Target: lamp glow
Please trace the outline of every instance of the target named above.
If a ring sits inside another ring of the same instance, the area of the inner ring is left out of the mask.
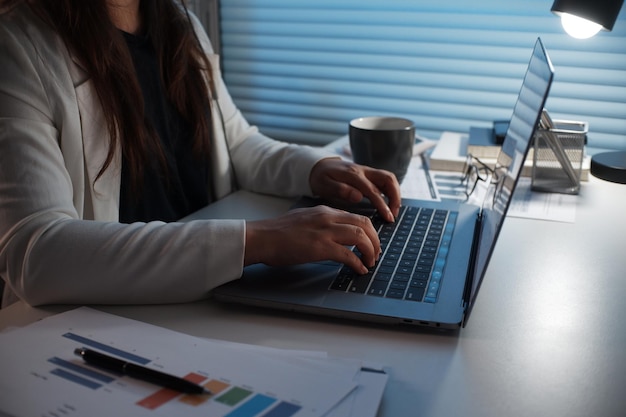
[[[550,10],[560,17],[564,29],[570,36],[581,39],[588,38],[594,35],[602,29],[611,32],[616,21],[624,0],[555,0]],[[599,153],[592,156],[590,170],[591,174],[601,179],[618,183],[626,184],[626,150]],[[589,25],[596,26],[591,29],[582,29]]]
[[[586,39],[594,36],[602,29],[601,25],[581,17],[566,13],[561,13],[561,22],[565,31],[571,36],[578,39]]]

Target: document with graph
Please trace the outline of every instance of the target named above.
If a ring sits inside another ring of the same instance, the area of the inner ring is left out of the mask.
[[[82,307],[0,334],[0,415],[49,417],[56,416],[125,416],[304,417],[331,415],[335,408],[345,404],[344,400],[359,391],[361,364],[357,361],[341,361],[315,356],[279,355],[267,348],[244,346],[190,336],[155,326]],[[74,354],[74,350],[83,348],[93,350],[115,358],[185,379],[206,388],[211,394],[187,394],[89,364]]]

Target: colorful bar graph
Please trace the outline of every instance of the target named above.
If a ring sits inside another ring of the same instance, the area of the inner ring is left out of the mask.
[[[283,401],[260,417],[291,417],[297,413],[301,408],[301,406],[286,402]]]
[[[148,409],[153,410],[159,407],[181,395],[182,394],[178,391],[166,388],[164,388],[159,390],[147,397],[137,402],[136,404]],[[183,378],[185,379],[198,384],[204,381],[206,377],[194,373],[190,373]]]
[[[225,393],[214,400],[216,401],[225,404],[225,405],[234,406],[249,396],[252,392],[252,391],[239,387],[234,387]]]
[[[86,377],[97,380],[103,383],[109,383],[114,382],[115,378],[109,376],[95,371],[82,366],[72,362],[67,361],[63,359],[56,357],[48,359],[48,362],[62,367],[66,369],[80,374]]]
[[[179,401],[193,406],[197,406],[208,401],[208,400],[217,395],[223,391],[231,385],[224,382],[216,380],[211,380],[203,384],[204,387],[211,392],[211,395],[185,395],[181,397]]]
[[[225,417],[254,417],[267,408],[277,400],[273,398],[265,395],[257,394],[246,402],[226,415]]]
[[[197,395],[183,394],[178,391],[165,388],[159,389],[150,395],[136,402],[137,405],[149,410],[154,410],[176,399],[181,402],[194,407],[214,401],[230,408],[222,417],[294,417],[303,407],[292,403],[281,401],[274,397],[254,392],[249,389],[236,386],[215,379],[207,380],[206,376],[195,373],[190,373],[183,378],[195,383],[201,384],[210,391],[211,395]],[[58,366],[49,373],[61,378],[94,390],[115,381],[115,377],[93,370],[88,367],[57,357],[48,358],[49,363]],[[74,333],[68,332],[62,336],[84,346],[88,346],[130,361],[144,365],[149,364],[151,360]]]
[[[73,340],[82,344],[88,346],[110,353],[124,359],[144,365],[148,364],[151,360],[116,348],[76,334],[69,332],[64,334],[63,333],[63,337]]]
[[[51,371],[51,374],[55,375],[72,382],[86,387],[94,390],[99,388],[103,385],[101,384],[86,378],[77,375],[60,368],[56,368]]]
[[[235,386],[219,380],[212,380],[202,383],[206,378],[201,375],[190,373],[184,378],[195,383],[201,384],[210,391],[211,395],[183,395],[178,391],[167,389],[161,389],[136,403],[146,409],[154,410],[177,398],[178,400],[191,406],[199,406],[207,402],[211,399],[222,404],[234,408],[223,417],[252,417],[262,415],[262,417],[292,417],[302,408],[297,405],[282,401],[275,406],[277,399],[263,394],[255,394],[250,390]],[[263,414],[264,410],[269,410]]]
[[[215,395],[216,395],[220,393],[230,386],[230,385],[224,382],[216,380],[211,380],[206,383],[207,384],[202,385],[208,390]]]

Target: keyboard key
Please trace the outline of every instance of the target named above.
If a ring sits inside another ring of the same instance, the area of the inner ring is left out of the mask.
[[[421,288],[425,289],[427,286],[427,281],[425,280],[411,280],[410,284],[408,285],[412,288]]]
[[[331,289],[343,291],[346,291],[351,281],[351,277],[349,276],[344,275],[340,275],[335,278],[335,279],[331,285]]]
[[[421,265],[431,267],[433,264],[435,262],[433,257],[419,257],[421,258],[417,261],[419,265]]]
[[[393,278],[394,281],[397,282],[407,282],[411,279],[410,275],[406,274],[396,273],[396,274]]]
[[[393,281],[392,281],[389,288],[392,289],[396,290],[400,290],[404,291],[408,285],[408,281],[402,282],[400,282],[395,280]]]
[[[393,274],[395,268],[386,266],[380,266],[377,272],[377,273],[392,274]]]
[[[383,273],[377,272],[375,275],[375,281],[382,281],[386,283],[390,281],[392,277],[392,274],[388,273]]]
[[[431,269],[431,267],[429,266],[421,265],[417,265],[415,269],[416,272],[425,273],[430,273]]]
[[[410,275],[412,273],[413,269],[412,267],[398,267],[396,271],[396,274]]]
[[[414,261],[406,260],[402,260],[399,262],[399,266],[401,267],[408,268],[412,268],[415,263]]]
[[[415,301],[422,301],[422,299],[424,295],[425,289],[423,288],[410,288],[407,293],[405,297],[405,299]]]
[[[389,289],[386,294],[386,297],[400,299],[404,297],[404,290],[401,290]]]
[[[416,253],[404,253],[402,256],[402,260],[405,261],[414,261],[418,259],[418,257]]]
[[[370,274],[365,274],[367,275],[357,276],[353,278],[352,283],[349,291],[355,293],[365,293],[369,285],[371,278],[372,278]]]
[[[384,260],[390,260],[396,262],[397,262],[398,259],[400,259],[400,253],[401,252],[397,253],[393,251],[384,255]]]
[[[396,259],[391,259],[386,257],[379,263],[383,266],[389,267],[393,268],[397,263],[398,261],[397,257]]]
[[[386,282],[375,280],[370,287],[368,291],[369,296],[370,295],[378,296],[382,296],[384,295],[388,285],[388,283]]]

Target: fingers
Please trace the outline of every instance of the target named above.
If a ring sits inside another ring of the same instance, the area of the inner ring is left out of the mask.
[[[324,234],[315,240],[316,245],[314,249],[324,254],[324,258],[344,263],[359,273],[366,273],[368,267],[373,267],[378,259],[381,250],[380,243],[377,233],[368,217],[363,216],[324,206],[318,206],[313,208],[304,210],[313,212],[316,219],[315,228]],[[347,246],[356,246],[361,254],[360,258],[350,250]]]
[[[351,249],[345,246],[340,246],[336,253],[338,258],[332,260],[343,264],[349,267],[354,271],[359,274],[366,274],[368,271],[368,266],[365,265],[362,259],[357,256]],[[373,265],[369,266],[372,267]]]
[[[341,245],[354,246],[358,248],[362,255],[360,259],[350,251],[353,256],[349,257],[353,259],[347,261],[353,264],[355,257],[358,261],[355,270],[363,273],[367,272],[367,267],[373,267],[378,258],[381,251],[379,238],[371,222],[368,217],[343,212],[343,216],[349,216],[349,218],[343,219],[342,229],[336,237],[335,242]]]
[[[346,185],[355,189],[359,193],[369,199],[372,204],[387,222],[393,222],[398,214],[401,200],[400,191],[400,187],[395,175],[387,171],[370,168],[371,167],[356,166],[358,174],[345,179]]]
[[[395,176],[390,172],[367,167],[363,167],[364,175],[368,183],[374,186],[369,188],[367,183],[362,185],[368,189],[364,194],[381,213],[384,209],[390,212],[392,217],[386,219],[391,222],[399,214],[399,210],[401,201],[400,186]],[[387,201],[383,198],[383,194],[386,197]]]
[[[400,187],[396,177],[390,172],[360,165],[336,159],[321,160],[315,167],[311,176],[311,185],[314,192],[323,197],[339,197],[351,202],[358,202],[364,197],[368,198],[386,221],[393,222],[394,218],[398,215],[401,202]]]
[[[382,184],[379,187],[384,195],[387,197],[388,203],[387,201],[388,206],[394,217],[398,217],[401,204],[401,198],[400,185],[397,180],[396,176],[388,172],[386,172],[385,178],[381,179]]]
[[[244,259],[246,265],[260,262],[272,265],[288,265],[325,260],[331,260],[343,263],[360,273],[367,273],[367,267],[373,267],[380,254],[380,243],[371,221],[366,217],[322,206],[318,207],[294,210],[276,219],[248,222],[246,228],[246,245]],[[355,245],[362,254],[360,258],[347,247]]]

